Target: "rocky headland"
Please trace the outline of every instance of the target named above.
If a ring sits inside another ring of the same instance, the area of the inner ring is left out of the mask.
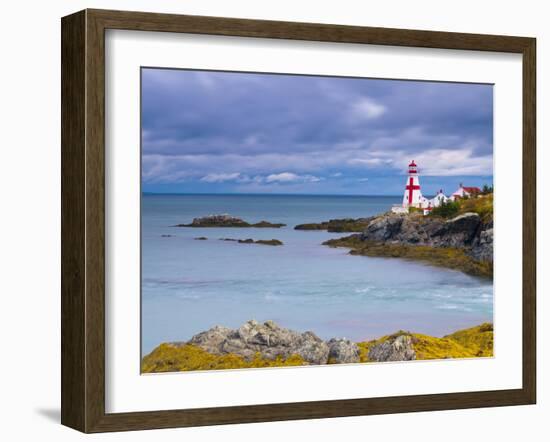
[[[333,247],[346,247],[351,249],[350,253],[358,255],[385,257],[396,257],[421,260],[431,264],[460,270],[473,275],[491,277],[493,272],[493,222],[484,220],[476,212],[467,212],[450,219],[432,216],[424,216],[420,214],[399,214],[389,213],[373,218],[361,233],[326,241],[324,244]]]
[[[194,218],[192,222],[188,224],[178,224],[173,227],[188,227],[201,228],[222,227],[226,228],[230,227],[241,228],[278,228],[286,226],[286,224],[278,223],[273,223],[266,221],[261,221],[257,223],[249,223],[240,218],[231,216],[226,214],[220,215],[210,215],[202,217]]]
[[[493,356],[493,326],[489,323],[456,332],[440,338],[414,333],[402,331],[373,340],[356,343],[344,338],[335,338],[325,341],[310,331],[301,333],[281,327],[272,321],[262,323],[252,320],[235,329],[217,326],[193,336],[190,341],[163,343],[142,359],[142,373],[201,370],[285,366],[383,362],[454,358],[489,357]]]
[[[429,215],[425,216],[417,209],[412,208],[408,214],[388,212],[377,216],[354,219],[348,218],[296,225],[295,230],[326,230],[330,232],[351,232],[355,234],[329,240],[322,244],[333,247],[345,247],[350,249],[350,254],[377,257],[395,257],[423,261],[433,265],[455,269],[477,276],[492,277],[493,273],[493,193],[471,198],[460,199],[433,209]]]

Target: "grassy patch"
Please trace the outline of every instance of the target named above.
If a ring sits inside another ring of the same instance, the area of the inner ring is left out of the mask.
[[[448,201],[443,203],[439,206],[433,208],[430,214],[432,216],[437,216],[445,218],[452,218],[458,215],[460,211],[460,205],[459,201]]]
[[[279,357],[273,360],[262,358],[259,353],[249,362],[242,357],[234,354],[218,355],[211,354],[200,348],[191,344],[175,345],[167,343],[163,343],[157,347],[149,354],[143,358],[141,369],[142,373],[153,373],[183,371],[228,369],[249,368],[274,367],[308,365],[299,355],[292,355],[286,359]]]
[[[471,198],[459,200],[460,206],[460,214],[469,212],[473,212],[478,214],[483,222],[487,223],[493,221],[493,194],[492,193],[485,195],[481,195],[476,198]]]
[[[465,198],[459,199],[445,203],[438,207],[433,208],[429,216],[437,216],[448,219],[466,213],[477,213],[485,224],[493,221],[493,193],[489,193],[485,195],[481,194],[476,197]]]
[[[332,247],[343,247],[350,248],[350,254],[375,257],[391,257],[423,261],[432,265],[449,268],[456,269],[475,276],[492,277],[493,273],[493,266],[492,262],[484,262],[478,261],[467,255],[464,250],[456,248],[440,248],[428,246],[414,246],[399,244],[391,244],[368,241],[362,241],[359,235],[351,235],[346,237],[328,240],[322,244]]]

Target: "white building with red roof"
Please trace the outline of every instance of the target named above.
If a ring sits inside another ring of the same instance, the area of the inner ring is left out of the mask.
[[[465,186],[464,187],[462,183],[460,183],[459,187],[450,197],[450,199],[454,201],[455,199],[462,198],[466,198],[471,196],[475,196],[481,193],[481,189],[477,187],[469,187]]]

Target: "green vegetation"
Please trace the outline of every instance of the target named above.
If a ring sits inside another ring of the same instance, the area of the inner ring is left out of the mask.
[[[460,203],[457,199],[456,201],[448,201],[444,202],[439,206],[433,208],[430,214],[432,216],[439,216],[445,218],[452,218],[458,215],[460,210]]]
[[[400,258],[423,261],[432,265],[460,270],[464,272],[475,276],[492,277],[493,273],[493,266],[492,262],[477,261],[468,255],[463,249],[443,247],[419,246],[413,246],[401,244],[391,244],[368,241],[362,241],[359,235],[351,235],[346,237],[328,240],[322,244],[332,247],[343,247],[350,248],[350,254],[375,257],[389,257]]]
[[[234,354],[218,355],[211,354],[200,348],[190,344],[176,345],[168,343],[163,343],[156,348],[149,354],[142,359],[141,373],[152,373],[201,370],[274,367],[308,365],[299,355],[293,355],[286,359],[279,357],[273,360],[262,358],[258,352],[253,359],[249,361],[240,356]]]
[[[319,223],[309,223],[297,225],[293,228],[296,230],[326,230],[329,232],[362,232],[368,225],[372,218],[364,218],[356,219],[349,218],[345,219],[335,219]]]
[[[459,215],[470,212],[477,213],[481,218],[483,222],[487,223],[493,221],[493,193],[491,192],[486,194],[482,193],[476,197],[458,199],[455,201],[449,201],[431,210],[430,216],[439,216],[443,218],[452,218]]]
[[[460,209],[459,214],[470,212],[476,213],[480,216],[482,221],[486,223],[493,221],[493,195],[491,192],[490,194],[478,196],[477,198],[471,198],[467,199],[459,200],[460,205]]]

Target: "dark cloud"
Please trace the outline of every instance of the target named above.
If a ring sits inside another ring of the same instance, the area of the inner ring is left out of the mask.
[[[320,179],[298,181],[304,186],[329,186],[331,181],[384,177],[399,174],[412,156],[425,162],[421,166],[427,175],[457,176],[462,175],[491,176],[492,172],[493,91],[490,85],[362,79],[304,76],[150,69],[142,71],[142,121],[143,173],[145,183],[193,183],[192,187],[223,183],[226,189],[247,186],[256,188],[272,184],[266,178],[271,175],[315,177]]]

